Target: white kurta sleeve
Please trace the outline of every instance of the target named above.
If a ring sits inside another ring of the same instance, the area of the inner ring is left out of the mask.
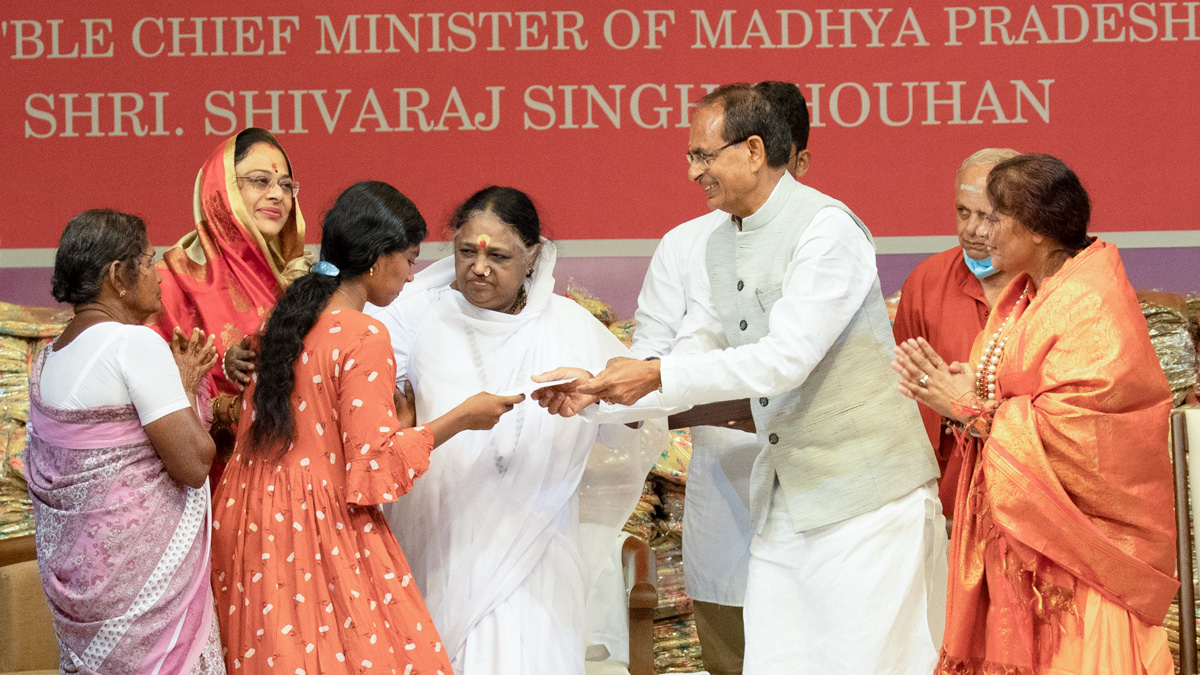
[[[676,406],[684,402],[693,405],[716,401],[759,396],[773,396],[800,386],[845,329],[866,298],[877,276],[874,250],[866,236],[845,212],[831,207],[820,210],[798,242],[783,279],[782,296],[770,311],[768,335],[752,344],[699,354],[671,354],[663,358],[661,367],[665,406]]]
[[[635,330],[630,350],[636,358],[660,357],[668,353],[674,343],[687,309],[688,296],[684,285],[685,281],[680,269],[682,252],[673,246],[673,238],[667,236],[661,241],[652,258],[638,298],[638,304],[635,313]]]

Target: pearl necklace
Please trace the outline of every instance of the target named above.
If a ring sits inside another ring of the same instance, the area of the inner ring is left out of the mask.
[[[1014,305],[1013,309],[991,337],[983,351],[976,370],[976,393],[979,399],[989,402],[995,401],[997,368],[1009,335],[1004,335],[1005,331],[1015,315],[1026,295],[1028,290],[1027,285]]]

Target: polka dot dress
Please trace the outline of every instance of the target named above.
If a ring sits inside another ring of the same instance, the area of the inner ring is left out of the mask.
[[[377,505],[401,497],[428,467],[433,438],[428,428],[398,429],[393,402],[395,367],[388,332],[376,321],[356,311],[334,311],[321,316],[307,337],[296,365],[292,407],[297,432],[295,441],[280,458],[265,457],[249,445],[254,383],[247,389],[237,445],[213,498],[213,583],[229,673],[452,675],[449,661],[400,549]]]

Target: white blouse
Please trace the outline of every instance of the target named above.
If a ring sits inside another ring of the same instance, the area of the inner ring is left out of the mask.
[[[40,389],[42,400],[50,406],[65,409],[82,409],[105,406],[134,404],[143,426],[174,412],[190,406],[175,360],[166,341],[150,328],[107,321],[88,327],[66,346],[48,354],[41,376]]]

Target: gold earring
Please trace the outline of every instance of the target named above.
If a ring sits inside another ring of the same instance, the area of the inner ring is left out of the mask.
[[[125,296],[127,292],[126,290],[120,290],[119,293],[119,297],[125,297]]]
[[[374,272],[374,268],[372,266],[369,270],[369,276],[373,276]]]

